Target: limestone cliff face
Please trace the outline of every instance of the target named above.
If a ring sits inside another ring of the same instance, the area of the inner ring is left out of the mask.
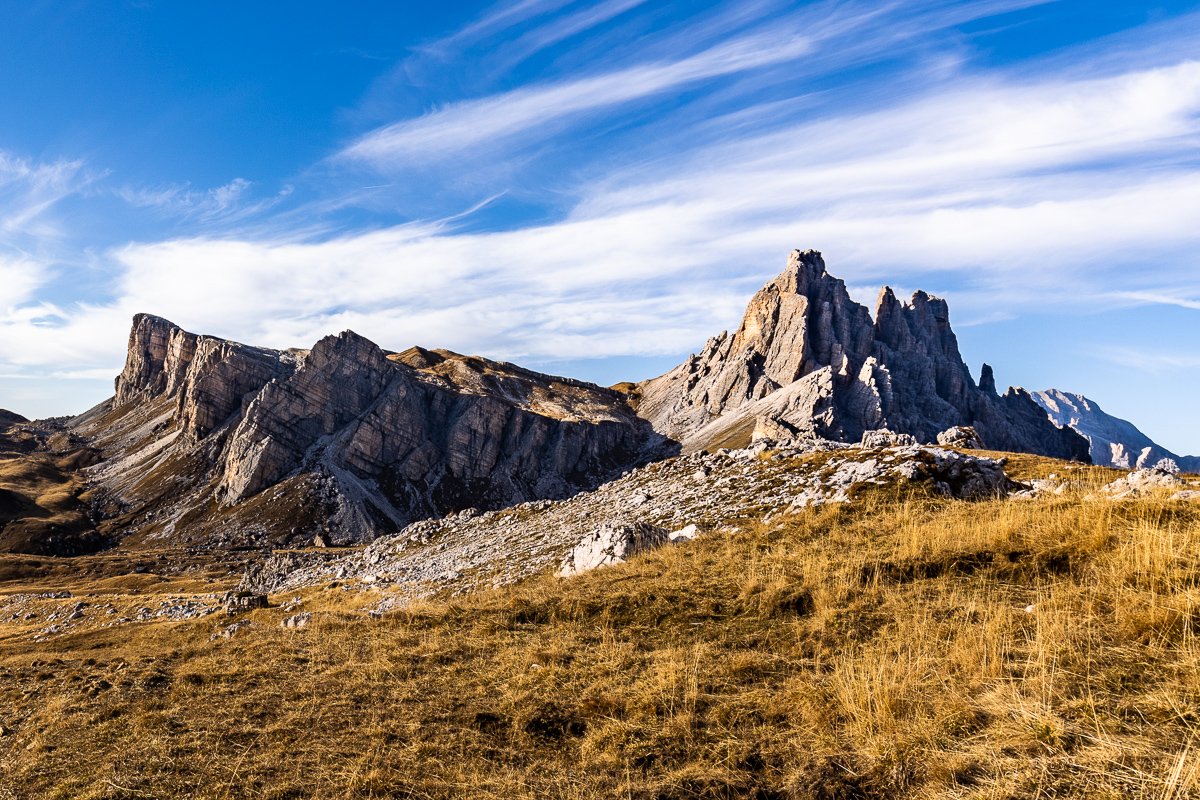
[[[134,319],[130,336],[125,367],[116,380],[114,404],[118,407],[158,397],[167,397],[175,400],[180,427],[193,439],[201,439],[242,410],[243,405],[272,379],[289,374],[295,366],[294,361],[278,351],[253,347],[213,337],[192,334],[161,318],[139,313]]]
[[[349,332],[320,341],[295,374],[270,384],[251,403],[228,448],[222,486],[226,502],[237,502],[267,487],[312,461],[379,485],[378,495],[371,499],[374,511],[394,520],[411,519],[414,509],[427,514],[464,507],[504,505],[534,498],[562,496],[590,484],[610,470],[635,462],[653,436],[651,429],[626,408],[618,394],[577,382],[569,387],[592,403],[601,400],[605,407],[585,418],[567,413],[540,413],[519,399],[548,378],[520,370],[521,379],[508,376],[509,392],[477,393],[391,358],[368,340]]]
[[[998,397],[990,367],[986,367],[977,387],[962,359],[945,301],[919,291],[905,304],[887,287],[880,293],[873,321],[867,309],[850,299],[843,282],[829,275],[819,252],[797,250],[790,255],[785,271],[751,299],[740,329],[731,337],[724,333],[708,342],[702,352],[664,375],[638,385],[640,414],[666,435],[682,442],[686,450],[736,443],[735,432],[772,430],[856,441],[864,431],[885,428],[933,443],[939,432],[956,425],[973,425],[988,447],[1087,460],[1087,442],[1049,422],[1028,394],[1016,388]]]
[[[327,337],[316,344],[302,366],[286,380],[271,382],[254,398],[234,433],[226,455],[222,485],[231,501],[241,500],[278,481],[299,466],[306,453],[318,440],[332,435],[364,414],[390,381],[394,369],[381,349],[356,334],[346,332],[338,336]]]
[[[470,507],[498,507],[527,500],[567,496],[646,460],[669,446],[615,391],[476,358],[418,348],[396,355],[349,331],[320,340],[310,351],[275,351],[190,333],[160,318],[139,314],[134,320],[125,368],[117,379],[114,399],[75,421],[78,432],[104,449],[108,461],[94,469],[97,482],[113,499],[113,506],[146,521],[126,525],[149,536],[182,536],[205,543],[241,544],[243,539],[279,541],[321,533],[336,540],[364,540],[418,519]]]
[[[740,328],[731,336],[725,332],[707,342],[703,350],[662,377],[640,384],[639,414],[652,422],[663,434],[687,443],[694,433],[715,420],[763,398],[826,366],[841,380],[860,369],[872,352],[871,321],[867,310],[851,300],[842,281],[829,275],[819,253],[794,251],[789,258],[787,269],[752,298]],[[815,434],[837,435],[837,429],[816,426]]]

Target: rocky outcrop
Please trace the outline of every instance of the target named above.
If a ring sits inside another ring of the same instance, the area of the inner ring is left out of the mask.
[[[949,447],[954,447],[962,449],[984,449],[985,445],[973,427],[967,426],[955,426],[937,435],[937,444]]]
[[[886,429],[865,431],[858,445],[864,448],[875,448],[899,446],[909,446],[917,444],[915,437],[909,434],[895,433]]]
[[[742,325],[732,336],[725,332],[708,341],[701,351],[662,377],[640,384],[638,412],[663,433],[686,444],[708,437],[699,433],[716,420],[737,412],[810,375],[828,369],[818,380],[828,386],[862,369],[871,353],[871,323],[868,311],[850,299],[843,282],[829,275],[818,252],[794,252],[785,271],[751,298]],[[817,391],[802,391],[801,414],[775,413],[776,420],[826,437],[841,433],[837,418],[812,419],[804,412],[815,407],[829,390],[823,387]]]
[[[659,431],[683,443],[685,450],[741,445],[770,431],[856,442],[867,431],[882,429],[909,434],[923,442],[935,441],[939,433],[953,426],[972,426],[989,447],[1086,461],[1086,441],[1048,421],[1029,394],[1017,388],[998,396],[991,368],[986,366],[977,387],[961,358],[945,301],[919,291],[905,304],[887,287],[879,295],[875,316],[851,299],[843,282],[829,275],[819,252],[793,251],[784,272],[753,297],[738,331],[710,339],[701,352],[666,374],[636,386],[637,410]]]
[[[1107,413],[1094,401],[1080,394],[1064,392],[1055,388],[1033,393],[1033,398],[1056,424],[1069,427],[1088,440],[1092,463],[1126,469],[1150,467],[1163,459],[1171,459],[1187,472],[1200,472],[1200,456],[1180,456],[1157,444],[1130,422]]]
[[[184,538],[190,543],[219,546],[320,539],[330,543],[368,540],[417,520],[471,507],[496,508],[539,498],[567,496],[671,450],[670,445],[628,407],[624,396],[613,390],[453,353],[420,349],[393,354],[350,331],[323,339],[310,350],[276,351],[190,333],[161,318],[141,314],[134,318],[125,368],[117,379],[114,399],[75,420],[74,432],[103,449],[106,460],[90,472],[114,524],[148,538]]]
[[[669,541],[668,531],[664,528],[644,523],[631,523],[627,524],[605,523],[589,534],[567,554],[557,573],[558,577],[568,577],[604,566],[621,563],[638,554],[661,546]]]
[[[1114,499],[1122,499],[1143,497],[1164,490],[1174,490],[1182,487],[1186,484],[1179,476],[1180,469],[1172,459],[1162,459],[1152,466],[1139,468],[1103,487],[1103,491]],[[1187,500],[1194,493],[1187,491]]]
[[[278,351],[253,347],[213,337],[192,334],[161,318],[145,314],[135,316],[130,334],[125,367],[116,380],[114,404],[118,407],[154,398],[165,397],[176,400],[176,414],[182,430],[193,439],[201,439],[241,411],[246,403],[272,379],[289,374],[295,367],[295,357]]]
[[[633,469],[596,489],[559,501],[535,501],[492,512],[469,510],[439,519],[422,520],[362,548],[279,552],[246,575],[241,587],[251,591],[277,593],[336,580],[348,588],[371,588],[392,596],[385,604],[450,592],[459,593],[515,583],[536,574],[555,571],[564,576],[628,559],[657,546],[680,545],[699,537],[720,537],[752,520],[766,522],[813,507],[862,501],[875,492],[907,491],[949,499],[987,500],[1025,489],[1006,476],[1003,461],[923,445],[867,447],[817,440],[792,445],[760,444],[738,450],[700,451]]]
[[[309,464],[333,475],[342,491],[360,493],[369,521],[398,524],[471,506],[498,507],[540,497],[561,497],[593,484],[597,478],[639,461],[654,436],[648,425],[638,419],[615,392],[572,382],[560,391],[558,415],[532,401],[537,385],[552,380],[520,369],[490,376],[509,390],[477,393],[392,358],[366,339],[349,332],[320,341],[294,374],[268,384],[249,406],[228,447],[221,487],[225,503],[238,503]],[[577,416],[581,404],[589,406],[589,418]],[[570,404],[568,389],[577,395],[578,404]]]

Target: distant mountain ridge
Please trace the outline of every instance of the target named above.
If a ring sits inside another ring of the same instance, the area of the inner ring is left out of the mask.
[[[1200,472],[1200,456],[1180,456],[1156,443],[1130,422],[1104,412],[1096,402],[1081,394],[1065,392],[1057,389],[1032,392],[1033,398],[1056,424],[1069,426],[1089,441],[1092,463],[1126,469],[1151,466],[1164,457],[1173,459],[1183,471]]]

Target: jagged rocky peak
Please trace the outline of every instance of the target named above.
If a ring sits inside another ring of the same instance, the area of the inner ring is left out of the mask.
[[[785,270],[751,299],[740,327],[731,337],[726,332],[710,340],[701,352],[664,375],[637,385],[638,411],[661,432],[682,442],[686,450],[740,444],[756,431],[857,441],[865,431],[885,428],[931,442],[945,429],[962,425],[973,426],[988,446],[1086,460],[1086,444],[1071,432],[1049,424],[1027,393],[1013,389],[1000,398],[988,366],[978,388],[962,360],[946,301],[920,291],[903,303],[889,287],[881,290],[874,319],[866,308],[851,299],[843,282],[829,274],[820,252],[792,251]]]
[[[664,376],[639,384],[639,412],[665,434],[685,442],[697,431],[726,414],[760,400],[810,374],[827,367],[844,376],[869,357],[871,344],[870,312],[850,299],[843,281],[828,274],[820,252],[796,250],[791,253],[785,270],[751,298],[741,325],[731,337],[726,331],[708,341],[702,351]]]
[[[867,310],[851,300],[843,281],[830,275],[819,251],[792,251],[785,270],[751,299],[742,324],[732,341],[728,352],[750,354],[761,359],[764,388],[775,389],[788,384],[824,366],[843,372],[854,362],[860,362],[870,353],[870,337],[863,331],[870,321]]]
[[[163,318],[147,314],[139,314],[134,317],[130,334],[125,367],[116,379],[114,405],[120,407],[131,403],[164,397],[175,400],[180,428],[191,437],[199,440],[229,420],[250,397],[272,379],[288,374],[295,366],[295,354],[249,346],[215,337],[192,334]]]

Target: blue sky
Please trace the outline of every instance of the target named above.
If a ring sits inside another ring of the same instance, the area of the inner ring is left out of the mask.
[[[749,295],[781,269],[790,248],[816,248],[868,306],[882,284],[945,295],[969,365],[992,363],[1000,383],[1083,392],[1173,450],[1200,453],[1200,258],[1200,4],[1014,0],[798,3],[523,0],[506,3],[34,2],[5,2],[0,53],[0,405],[36,417],[80,411],[110,394],[133,312],[159,313],[192,330],[273,346],[302,346],[349,327],[394,350],[416,343],[478,353],[606,383],[658,374],[738,320]]]

